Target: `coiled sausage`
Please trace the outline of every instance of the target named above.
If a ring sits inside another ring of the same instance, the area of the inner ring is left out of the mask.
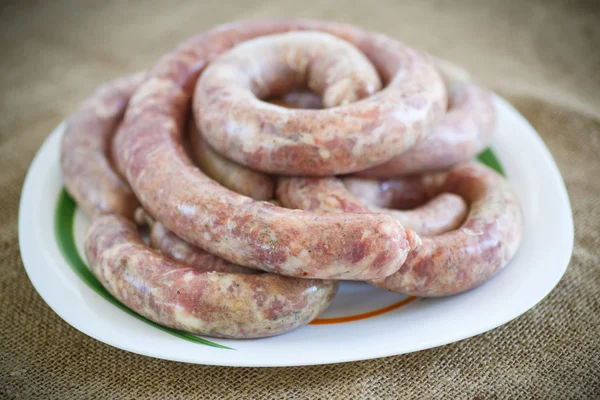
[[[179,237],[233,263],[291,276],[328,279],[374,279],[390,275],[402,264],[409,249],[405,231],[394,218],[383,214],[323,214],[289,210],[233,193],[212,181],[191,164],[183,149],[182,136],[194,83],[205,64],[235,44],[258,36],[295,30],[323,30],[356,44],[376,66],[385,81],[404,80],[394,75],[401,67],[407,82],[414,73],[414,81],[429,80],[424,85],[431,88],[433,100],[412,86],[411,105],[398,114],[413,116],[411,124],[425,128],[424,115],[433,115],[446,104],[442,85],[438,85],[437,73],[418,52],[406,48],[387,37],[344,25],[302,21],[281,21],[277,22],[238,23],[226,25],[190,40],[162,58],[152,69],[147,79],[131,100],[124,122],[123,160],[128,181],[145,209]]]
[[[193,333],[226,338],[253,338],[277,335],[307,324],[329,305],[337,289],[337,282],[331,281],[286,278],[272,274],[244,274],[208,272],[174,262],[149,248],[142,242],[134,223],[116,215],[107,215],[94,220],[85,238],[85,251],[92,271],[109,292],[121,302],[134,311],[162,325]]]

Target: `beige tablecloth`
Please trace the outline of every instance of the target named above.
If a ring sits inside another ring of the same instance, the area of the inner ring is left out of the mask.
[[[0,276],[0,398],[174,398],[199,399],[254,398],[258,399],[319,398],[359,399],[366,398],[600,398],[600,8],[595,1],[354,1],[343,7],[340,0],[274,1],[219,1],[47,1],[3,2],[0,6],[0,211],[0,246],[2,269]],[[222,22],[237,18],[300,16],[345,21],[382,31],[468,68],[478,80],[509,98],[537,129],[555,157],[566,182],[572,203],[576,229],[576,244],[568,272],[552,293],[532,310],[508,324],[476,337],[436,349],[376,360],[325,366],[268,369],[213,367],[163,361],[121,351],[83,335],[58,317],[40,298],[26,276],[19,254],[17,235],[18,200],[28,166],[45,137],[98,83],[132,71],[148,68],[157,57],[188,36]]]

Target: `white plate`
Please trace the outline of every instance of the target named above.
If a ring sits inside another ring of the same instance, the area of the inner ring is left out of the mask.
[[[345,362],[401,354],[443,345],[473,336],[497,327],[520,315],[538,303],[555,286],[566,270],[573,248],[573,223],[567,192],[556,165],[542,141],[526,120],[503,99],[495,97],[498,116],[497,130],[492,148],[519,195],[524,209],[526,230],[520,249],[510,264],[492,280],[469,292],[449,298],[408,300],[404,297],[360,283],[344,283],[332,306],[321,316],[322,322],[339,322],[307,326],[290,333],[267,339],[235,341],[209,338],[211,342],[231,348],[216,348],[193,342],[153,326],[116,306],[87,284],[71,265],[77,266],[78,258],[84,259],[81,247],[84,233],[89,221],[73,207],[70,199],[64,195],[59,165],[59,146],[64,126],[59,126],[44,143],[31,166],[25,182],[20,205],[19,234],[21,253],[26,270],[35,288],[52,309],[67,322],[82,332],[103,342],[121,349],[153,357],[192,363],[234,366],[287,366]],[[342,317],[362,314],[362,319],[346,322]],[[79,249],[69,254],[69,237],[74,237],[73,247]],[[69,222],[74,210],[74,223]]]

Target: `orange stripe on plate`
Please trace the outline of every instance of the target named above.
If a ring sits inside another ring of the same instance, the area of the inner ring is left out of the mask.
[[[334,318],[326,318],[313,320],[310,324],[312,325],[329,324],[333,324],[349,322],[365,319],[386,313],[401,307],[417,299],[417,297],[409,297],[399,302],[383,308],[369,312],[361,314],[350,316]]]

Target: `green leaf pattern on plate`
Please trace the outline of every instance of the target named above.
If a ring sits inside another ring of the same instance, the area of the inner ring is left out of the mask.
[[[180,338],[192,342],[218,348],[233,350],[232,348],[207,340],[192,334],[165,327],[154,322],[140,315],[128,308],[111,295],[100,283],[92,273],[82,259],[77,249],[74,238],[74,232],[73,228],[75,212],[77,207],[74,201],[63,188],[60,194],[56,209],[54,224],[55,231],[55,235],[59,248],[65,259],[72,269],[81,280],[102,297],[117,307],[140,320],[163,331]]]

